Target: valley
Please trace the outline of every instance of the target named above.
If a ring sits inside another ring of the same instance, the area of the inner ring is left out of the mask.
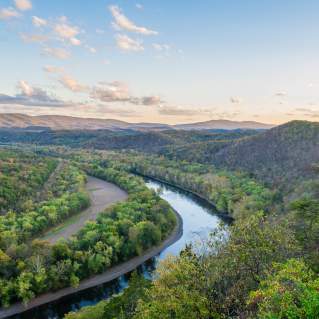
[[[12,171],[18,167],[24,168],[20,179],[29,176],[25,181],[24,196],[18,205],[10,197],[2,203],[0,243],[2,264],[0,268],[2,305],[0,315],[4,318],[22,312],[17,318],[27,318],[31,314],[36,318],[106,318],[115,304],[126,313],[125,318],[137,318],[147,315],[149,308],[151,317],[156,319],[157,309],[166,305],[166,298],[177,298],[174,308],[177,314],[189,300],[200,298],[204,303],[201,308],[209,312],[212,306],[222,314],[233,308],[236,313],[254,313],[244,303],[261,289],[259,277],[267,278],[274,264],[287,268],[293,262],[313,279],[318,269],[317,257],[318,225],[318,127],[316,123],[292,122],[266,131],[199,131],[127,132],[116,133],[93,131],[84,134],[76,144],[70,146],[72,131],[56,131],[59,140],[45,138],[43,143],[29,143],[28,139],[3,147],[0,151],[3,165],[2,176],[7,183],[2,185],[2,194],[10,194],[20,182]],[[210,288],[219,289],[215,296],[217,302],[210,306],[205,301],[211,292]],[[29,178],[40,173],[33,168],[45,162],[43,178]],[[165,139],[165,144],[155,143],[150,136]],[[144,275],[145,279],[136,279],[135,269]],[[207,283],[201,279],[208,266]],[[199,299],[190,311],[198,312]],[[67,314],[74,306],[79,312]],[[178,279],[181,270],[184,277],[183,282]],[[167,291],[164,298],[159,289]],[[134,299],[127,299],[130,293],[134,294]],[[158,255],[152,265],[149,260]],[[172,311],[167,299],[167,311]],[[41,192],[28,190],[37,187]],[[269,138],[273,142],[267,150]],[[39,186],[31,186],[36,179]],[[126,309],[135,309],[129,315]],[[179,285],[171,285],[177,279]],[[287,164],[278,167],[278,162]],[[89,135],[90,142],[84,142]],[[147,177],[161,182],[150,181]],[[82,305],[93,305],[87,308]]]

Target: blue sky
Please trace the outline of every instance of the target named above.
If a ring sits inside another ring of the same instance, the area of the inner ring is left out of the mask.
[[[0,0],[0,47],[1,51],[0,112],[15,112],[31,114],[58,114],[88,117],[114,118],[134,122],[142,121],[176,123],[225,118],[235,120],[252,120],[273,123],[280,123],[294,119],[319,120],[319,1],[275,0],[262,1],[242,0],[135,1],[67,0]]]

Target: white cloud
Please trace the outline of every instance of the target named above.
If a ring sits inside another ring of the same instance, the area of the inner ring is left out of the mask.
[[[135,51],[135,52],[144,50],[144,48],[141,41],[135,40],[127,36],[128,35],[117,34],[115,37],[117,46],[122,50],[127,51]]]
[[[135,3],[137,4],[135,5],[137,9],[142,10],[143,9],[143,5],[139,3]]]
[[[44,48],[44,53],[45,53],[50,56],[54,57],[58,59],[64,60],[69,58],[70,56],[70,52],[62,48],[54,48],[46,47],[48,48]]]
[[[20,15],[15,9],[11,8],[2,8],[0,11],[0,20],[10,20],[8,19],[19,17]]]
[[[78,39],[74,37],[70,39],[70,43],[75,46],[77,46],[81,45],[81,41]]]
[[[130,100],[131,96],[129,92],[128,86],[125,83],[117,81],[113,81],[115,82],[105,83],[100,83],[100,85],[94,88],[91,93],[91,97],[95,99],[97,99],[103,102],[125,102]]]
[[[24,11],[32,9],[32,5],[31,1],[27,0],[15,0],[15,5],[18,10]]]
[[[32,18],[32,22],[35,27],[42,27],[47,25],[47,21],[44,19],[40,18],[36,16],[33,16]]]
[[[118,31],[118,29],[122,29],[131,32],[133,32],[145,35],[154,35],[158,34],[158,32],[142,27],[136,25],[131,21],[122,13],[120,8],[117,6],[113,5],[109,7],[109,8],[114,19],[113,25]]]
[[[162,102],[159,96],[147,96],[137,97],[131,94],[127,85],[128,84],[118,81],[113,81],[115,82],[101,83],[93,88],[91,92],[91,98],[98,100],[102,102],[127,102],[131,104],[137,105],[141,105],[150,106],[160,105]]]
[[[68,75],[63,75],[59,80],[60,83],[66,88],[72,91],[73,92],[86,92],[90,89],[86,86],[81,84],[75,79]]]
[[[57,35],[63,40],[67,40],[71,44],[76,46],[81,45],[81,42],[76,36],[80,33],[80,29],[76,26],[74,26],[70,24],[65,16],[63,16],[59,18],[59,22],[54,26],[54,30]]]
[[[18,88],[20,88],[23,94],[30,97],[31,96],[34,94],[34,90],[26,81],[22,80],[18,82]]]
[[[243,102],[243,99],[242,98],[237,96],[232,96],[234,97],[230,97],[230,102],[234,104],[239,104]]]

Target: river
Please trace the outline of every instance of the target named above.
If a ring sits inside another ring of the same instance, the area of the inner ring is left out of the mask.
[[[160,182],[146,179],[146,184],[149,189],[160,190],[160,196],[165,200],[179,213],[183,220],[183,235],[179,240],[161,252],[159,256],[148,261],[136,269],[150,279],[159,260],[163,259],[168,255],[178,255],[187,243],[195,243],[206,237],[208,233],[218,226],[221,218],[211,205],[191,194]],[[91,288],[63,298],[59,300],[30,310],[18,315],[10,317],[16,319],[62,319],[65,314],[71,311],[75,311],[85,306],[93,305],[123,290],[128,284],[129,273],[111,282]]]

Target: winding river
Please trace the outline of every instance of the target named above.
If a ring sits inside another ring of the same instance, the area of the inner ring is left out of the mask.
[[[164,259],[168,254],[177,255],[184,248],[187,243],[193,243],[207,236],[208,233],[215,228],[222,219],[212,207],[211,205],[191,194],[160,182],[146,179],[146,185],[151,189],[160,190],[160,196],[168,202],[179,214],[183,221],[183,235],[179,240],[161,252],[157,257],[147,261],[137,269],[141,273],[150,278],[159,260]],[[64,297],[56,301],[30,310],[18,315],[10,317],[17,319],[62,319],[65,314],[71,311],[75,311],[85,306],[93,305],[123,290],[128,284],[129,273],[116,279],[111,282],[88,289],[69,296]]]

